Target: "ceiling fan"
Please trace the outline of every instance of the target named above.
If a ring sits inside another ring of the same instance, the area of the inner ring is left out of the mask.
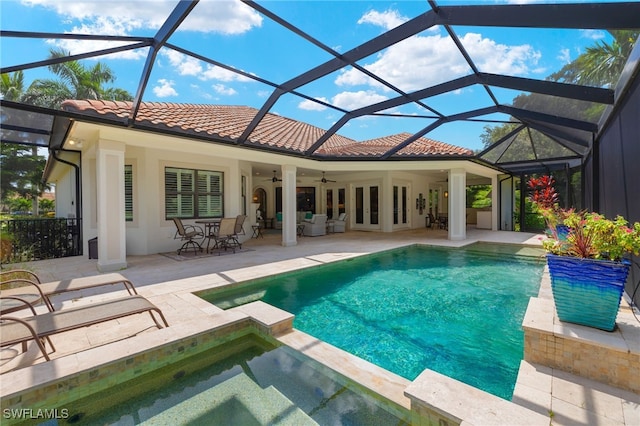
[[[271,179],[267,179],[265,180],[270,181],[274,183],[283,181],[282,180],[282,179],[277,178],[277,171],[275,170],[273,170],[273,177]]]
[[[326,179],[324,170],[322,173],[322,177],[318,182],[326,183],[329,182],[337,182],[334,180]]]

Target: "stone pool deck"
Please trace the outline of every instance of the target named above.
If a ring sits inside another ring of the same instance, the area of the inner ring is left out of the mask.
[[[489,398],[478,403],[473,391],[452,380],[437,381],[439,387],[423,386],[436,378],[423,376],[412,383],[341,352],[302,333],[288,330],[283,314],[257,304],[247,310],[222,311],[195,296],[193,292],[298,269],[415,243],[452,246],[459,246],[480,241],[538,245],[537,235],[469,229],[467,241],[449,242],[444,232],[421,229],[390,234],[359,232],[300,238],[297,247],[281,247],[279,233],[267,233],[264,239],[251,239],[245,242],[246,252],[181,261],[174,260],[162,255],[134,256],[127,259],[129,267],[121,272],[136,285],[137,291],[161,308],[171,326],[164,330],[148,329],[148,320],[142,325],[134,316],[53,337],[58,350],[52,355],[53,361],[46,363],[33,344],[25,354],[20,354],[17,347],[3,348],[0,362],[2,399],[22,389],[43,386],[49,381],[74,372],[93,370],[104,363],[128,356],[142,349],[178,341],[197,332],[239,324],[250,318],[256,322],[261,316],[268,330],[286,344],[294,347],[358,380],[366,387],[372,387],[397,407],[408,409],[412,403],[438,407],[444,402],[450,424],[513,424],[516,418],[520,424],[588,425],[640,425],[640,396],[636,393],[535,363],[523,361],[513,400],[523,410],[504,405],[504,400]],[[21,265],[37,272],[45,281],[98,274],[95,261],[80,257],[37,262]],[[127,294],[123,291],[111,292],[106,287],[58,297],[54,301],[56,309]],[[640,342],[640,325],[626,312],[620,313],[631,341]],[[504,417],[505,410],[524,417]],[[608,341],[610,333],[602,332],[602,341]],[[546,292],[543,281],[541,299]],[[638,346],[629,349],[638,354]],[[608,365],[607,359],[602,359],[603,366]]]

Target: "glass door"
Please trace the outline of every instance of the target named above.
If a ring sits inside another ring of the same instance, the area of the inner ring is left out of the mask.
[[[362,185],[354,187],[355,205],[355,224],[354,228],[363,229],[379,229],[379,185]]]
[[[408,186],[401,186],[393,185],[393,225],[407,225],[408,221],[408,213],[409,205],[407,197],[408,197]]]

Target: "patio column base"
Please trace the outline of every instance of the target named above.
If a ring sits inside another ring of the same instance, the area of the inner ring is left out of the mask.
[[[125,260],[125,262],[102,263],[101,263],[102,262],[98,261],[97,266],[98,271],[103,272],[113,272],[122,270],[127,268],[127,264]]]

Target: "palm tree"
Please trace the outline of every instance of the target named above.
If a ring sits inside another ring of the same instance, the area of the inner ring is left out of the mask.
[[[132,100],[133,98],[126,90],[117,88],[104,88],[104,84],[115,81],[115,76],[109,67],[99,62],[89,69],[76,60],[50,65],[49,69],[58,76],[58,80],[46,79],[33,81],[25,91],[23,71],[0,75],[0,97],[4,100],[31,104],[54,109],[59,109],[63,101],[69,99],[95,99]],[[1,144],[0,149],[0,199],[4,200],[12,194],[19,194],[33,200],[33,211],[37,212],[37,197],[43,190],[41,179],[46,160],[44,156],[38,155],[37,147],[33,147],[10,144]],[[71,55],[63,50],[51,49],[49,58],[61,58]],[[26,155],[30,150],[32,155]]]
[[[640,32],[632,30],[612,30],[613,41],[609,44],[598,40],[594,46],[587,47],[585,52],[574,61],[566,65],[559,71],[551,75],[549,79],[563,82],[604,87],[610,87],[615,85],[638,38]]]
[[[99,62],[92,67],[88,68],[80,62],[74,60],[50,65],[48,68],[59,77],[59,80],[35,80],[25,94],[25,102],[33,104],[58,109],[63,101],[69,99],[100,99],[123,100],[130,100],[134,98],[126,90],[114,88],[105,88],[103,84],[115,82],[115,75],[107,65]],[[54,59],[66,57],[71,54],[61,49],[51,49],[49,58]]]
[[[24,93],[24,76],[22,71],[18,71],[13,73],[5,73],[0,75],[0,95],[3,100],[20,102]]]

